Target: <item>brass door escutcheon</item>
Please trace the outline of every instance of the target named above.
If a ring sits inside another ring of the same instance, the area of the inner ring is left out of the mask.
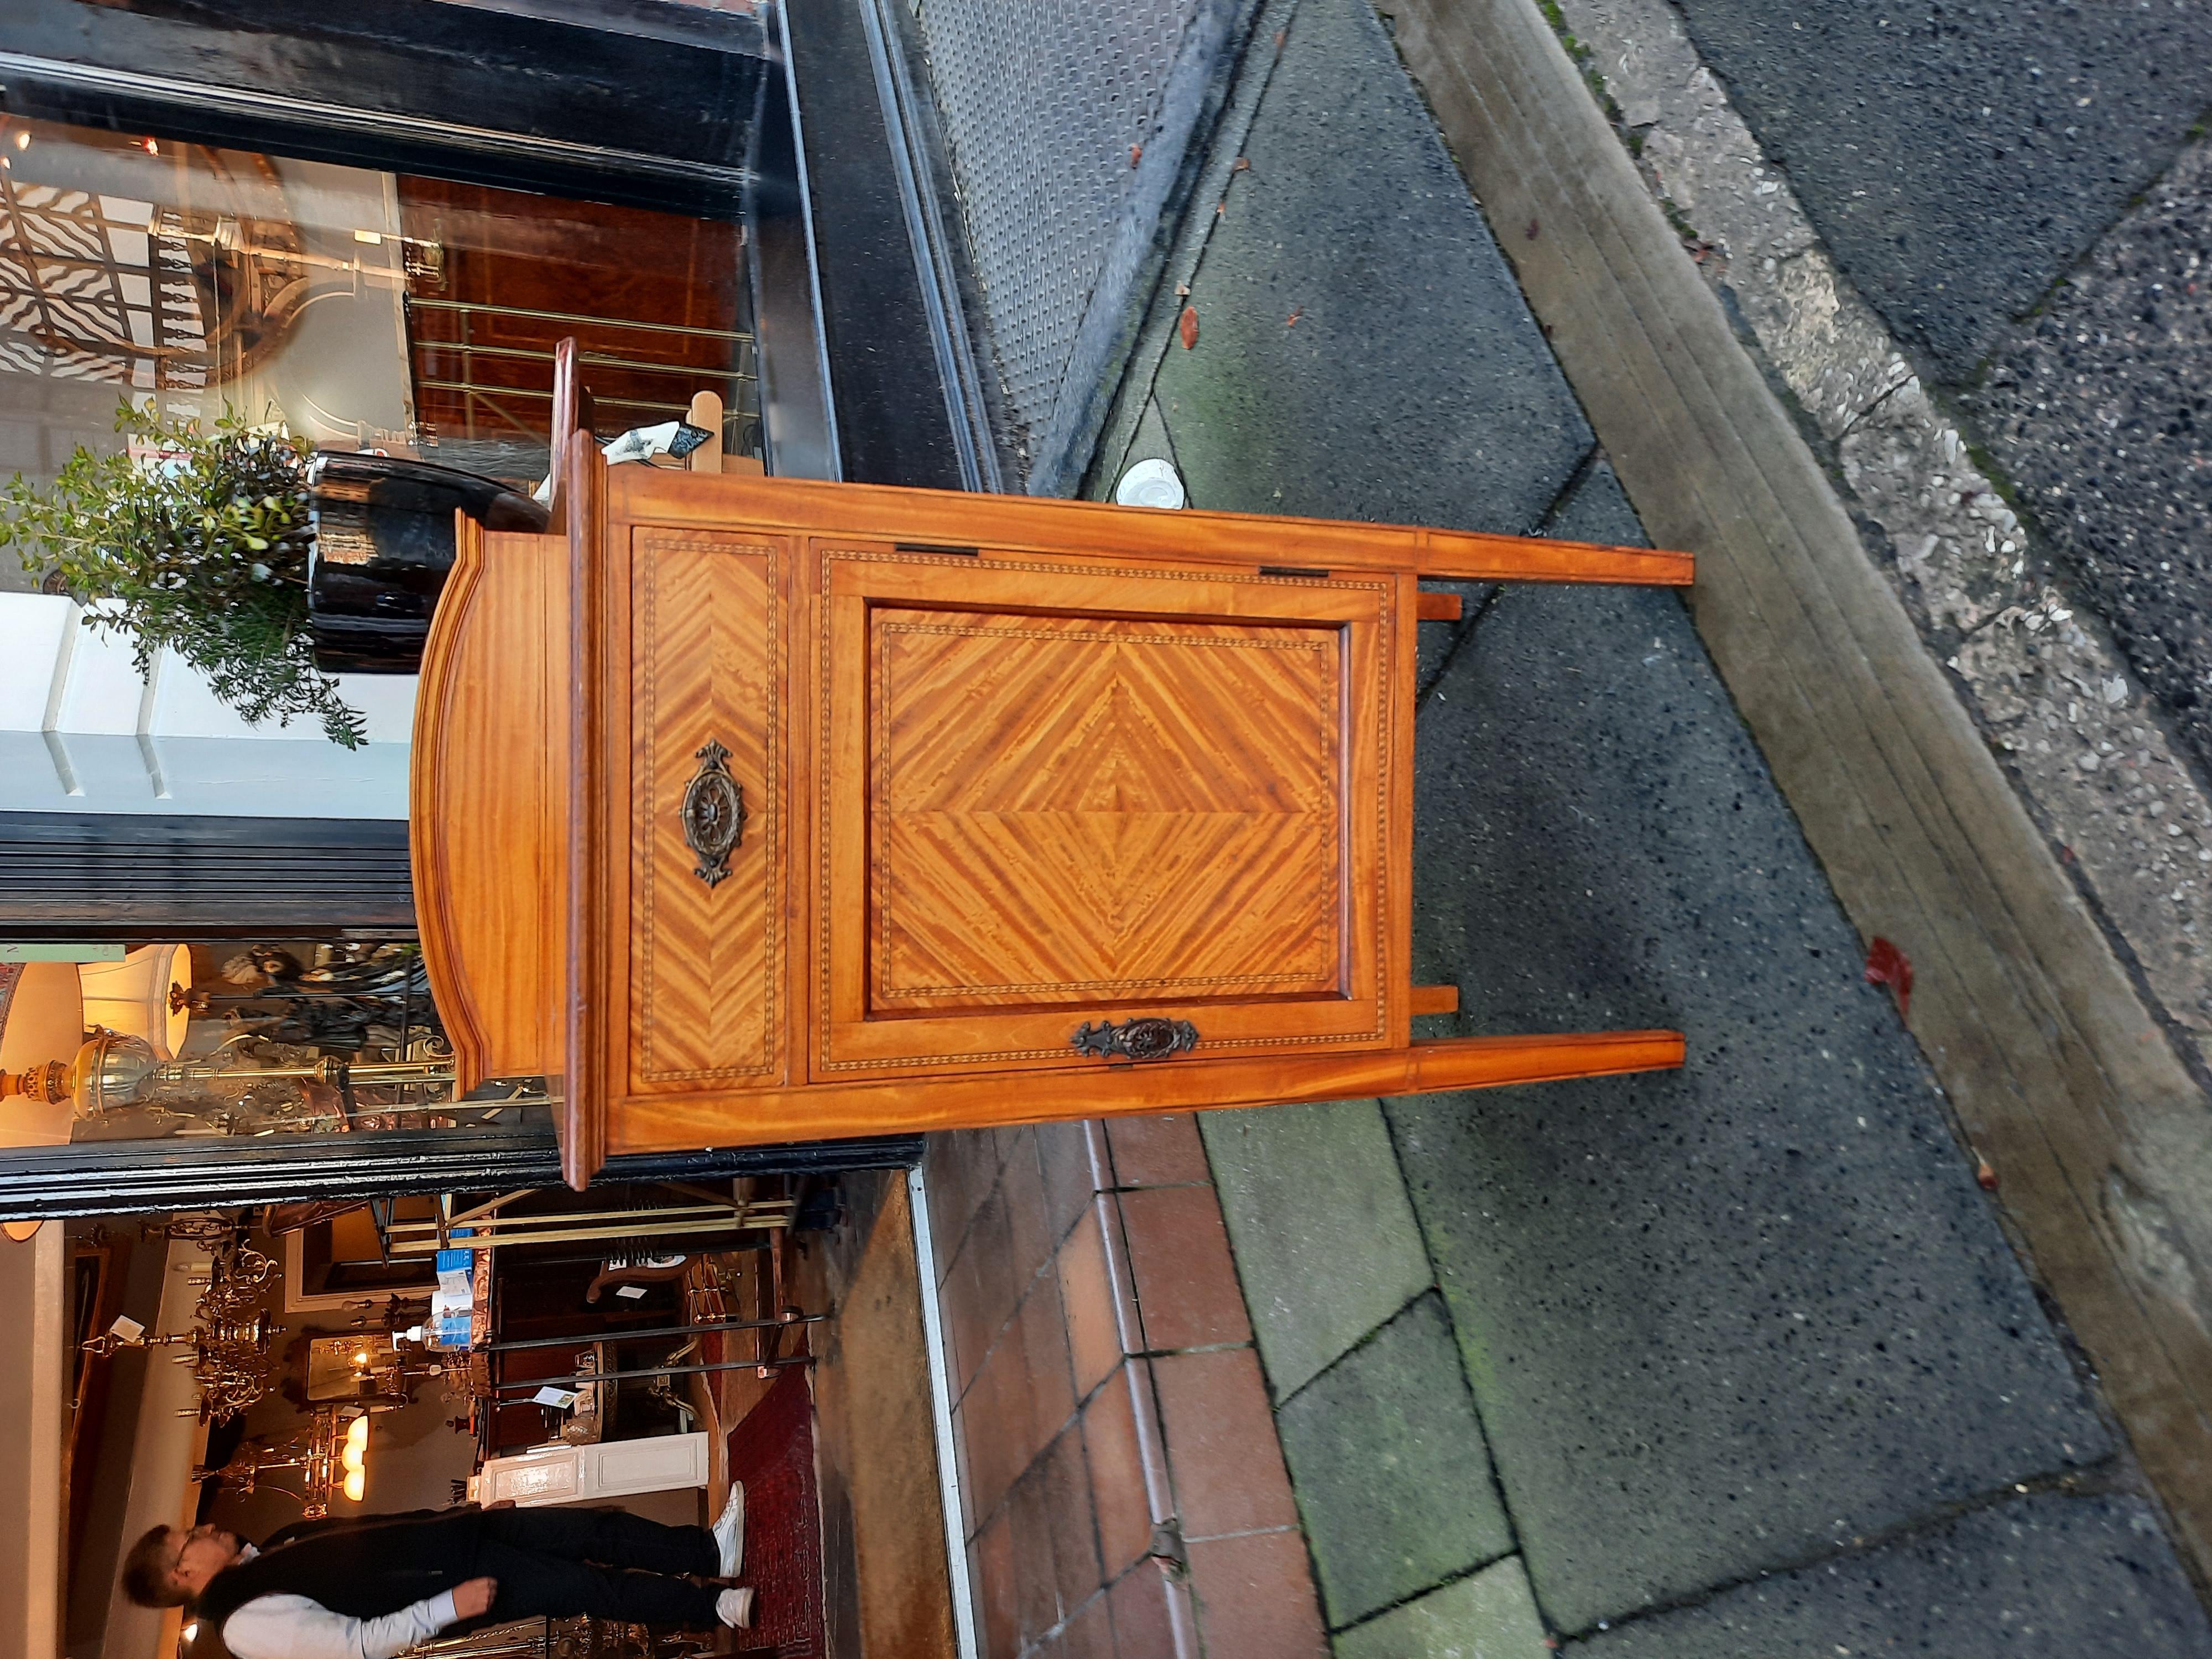
[[[741,787],[726,768],[731,752],[717,741],[710,740],[695,753],[702,764],[685,790],[680,816],[685,841],[699,860],[694,872],[711,889],[730,875],[729,856],[739,843],[746,815]]]
[[[1072,1035],[1071,1044],[1077,1053],[1094,1055],[1103,1059],[1142,1061],[1166,1059],[1194,1048],[1200,1036],[1191,1022],[1153,1017],[1133,1018],[1117,1028],[1109,1022],[1086,1023]]]

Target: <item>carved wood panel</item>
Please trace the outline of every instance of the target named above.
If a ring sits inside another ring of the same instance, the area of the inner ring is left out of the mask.
[[[780,999],[785,945],[781,783],[775,733],[782,647],[775,555],[771,548],[735,538],[640,528],[632,532],[634,833],[632,837],[631,1087],[641,1091],[714,1086],[780,1075],[784,1013]]]
[[[880,608],[871,613],[871,1014],[991,1006],[1207,1000],[1340,991],[1342,980],[1341,636],[1335,629]]]

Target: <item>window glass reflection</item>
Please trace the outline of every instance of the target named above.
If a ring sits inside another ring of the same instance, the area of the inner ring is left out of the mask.
[[[547,471],[553,344],[576,336],[601,435],[680,416],[701,390],[721,398],[727,453],[759,453],[758,404],[738,226],[639,210],[9,117],[0,124],[0,471],[50,479],[76,446],[111,451],[118,398],[210,420],[228,407],[336,448],[380,448],[531,485]]]

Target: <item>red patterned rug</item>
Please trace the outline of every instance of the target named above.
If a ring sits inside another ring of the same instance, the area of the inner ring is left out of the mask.
[[[755,1626],[733,1633],[736,1653],[777,1656],[777,1659],[820,1659],[826,1650],[821,1533],[813,1439],[813,1407],[805,1367],[787,1367],[756,1407],[728,1436],[729,1473],[745,1491],[745,1547],[742,1582],[757,1589]]]

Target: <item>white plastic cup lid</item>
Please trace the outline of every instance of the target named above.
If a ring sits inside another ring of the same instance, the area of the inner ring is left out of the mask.
[[[1174,467],[1164,459],[1150,459],[1139,462],[1122,475],[1114,495],[1117,504],[1170,509],[1183,508],[1187,499],[1183,484]]]

